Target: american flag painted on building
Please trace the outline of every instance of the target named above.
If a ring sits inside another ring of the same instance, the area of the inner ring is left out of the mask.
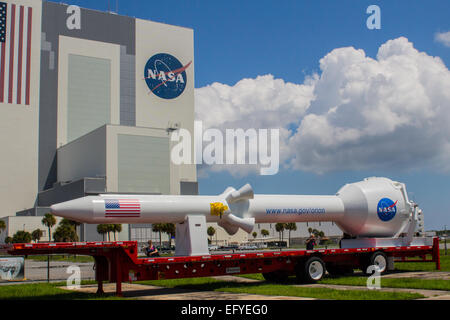
[[[0,102],[4,103],[30,105],[30,85],[32,24],[32,7],[24,6],[12,3],[0,2],[0,98]]]
[[[133,199],[105,199],[105,217],[140,217],[141,209],[139,200]]]

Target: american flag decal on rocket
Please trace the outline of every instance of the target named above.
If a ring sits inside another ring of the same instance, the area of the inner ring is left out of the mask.
[[[0,2],[0,103],[19,104],[30,105],[30,84],[32,29],[32,7],[24,6],[10,3]]]
[[[127,218],[136,217],[140,217],[141,209],[139,200],[135,199],[105,199],[105,217],[122,217]]]

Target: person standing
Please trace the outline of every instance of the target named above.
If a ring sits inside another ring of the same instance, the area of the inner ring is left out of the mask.
[[[146,255],[149,257],[161,256],[159,254],[159,253],[158,249],[153,245],[152,240],[149,240],[148,243],[148,247],[145,248]]]
[[[313,250],[315,245],[317,244],[316,241],[314,234],[311,234],[309,238],[306,241],[306,249],[309,250]]]

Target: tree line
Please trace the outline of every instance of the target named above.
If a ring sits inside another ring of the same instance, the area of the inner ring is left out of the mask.
[[[59,242],[68,242],[79,241],[78,235],[76,229],[80,223],[63,218],[53,234],[54,241]],[[17,231],[12,237],[5,237],[5,243],[28,243],[32,241],[38,242],[43,237],[43,230],[37,229],[30,233],[26,231],[22,230]],[[162,233],[167,234],[169,239],[169,247],[172,243],[172,239],[175,237],[176,229],[175,224],[171,223],[152,224],[152,231],[159,233],[159,243],[162,247]],[[103,241],[105,241],[105,235],[107,235],[108,241],[111,241],[110,233],[113,233],[114,241],[116,240],[116,233],[122,232],[122,224],[99,224],[96,231],[103,236]],[[288,230],[288,239],[290,244],[291,231],[296,231],[297,227],[296,223],[275,223],[275,229],[279,234],[280,241],[283,241],[284,231]],[[42,220],[42,224],[48,228],[49,241],[51,241],[51,228],[56,225],[56,219],[51,213],[46,213]],[[316,229],[309,228],[308,232],[319,238],[324,238],[324,232]],[[207,233],[210,238],[208,242],[212,243],[212,238],[216,233],[216,229],[211,226],[207,228]],[[262,237],[266,237],[270,234],[268,230],[262,229],[260,232]],[[0,234],[6,227],[5,222],[0,219]],[[257,238],[257,233],[255,230],[252,234],[253,238]]]
[[[79,241],[76,229],[80,224],[80,223],[63,218],[58,225],[58,226],[53,234],[53,239],[58,242],[64,242]],[[43,231],[39,228],[31,232],[23,230],[19,230],[11,237],[5,237],[5,243],[28,243],[32,241],[38,242],[43,236]],[[51,228],[56,225],[56,218],[52,214],[48,213],[44,215],[41,223],[48,228],[48,237],[50,242],[52,237]],[[0,221],[0,232],[7,228],[4,221]]]
[[[80,241],[77,232],[77,228],[81,223],[64,218],[63,218],[52,235],[51,229],[57,224],[56,218],[52,214],[48,213],[44,215],[44,216],[41,222],[44,226],[48,228],[48,241],[51,242],[53,237],[53,240],[57,242],[73,242]],[[5,237],[5,243],[29,243],[32,241],[39,242],[43,236],[43,231],[38,228],[30,233],[24,230],[19,230],[11,237]],[[103,236],[108,235],[108,240],[110,240],[110,232],[114,233],[114,240],[116,240],[116,233],[120,233],[122,230],[122,224],[101,224],[97,226],[97,232]],[[0,220],[0,233],[7,228],[5,222]]]

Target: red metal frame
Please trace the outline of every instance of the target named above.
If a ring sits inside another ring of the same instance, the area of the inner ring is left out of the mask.
[[[436,268],[440,271],[439,238],[433,238],[433,246],[385,247],[375,248],[299,250],[273,251],[265,251],[197,256],[142,258],[138,257],[137,241],[97,242],[43,243],[33,244],[15,244],[5,247],[9,254],[16,255],[64,254],[90,255],[94,257],[96,266],[96,279],[98,283],[98,294],[103,293],[103,281],[116,282],[116,294],[121,296],[122,292],[121,282],[129,281],[151,280],[214,276],[235,274],[266,273],[281,270],[290,273],[295,273],[296,264],[311,256],[318,256],[326,263],[351,265],[356,268],[362,264],[362,260],[368,257],[372,252],[381,251],[388,256],[400,258],[404,261],[435,262]],[[424,257],[420,260],[406,260],[407,257]],[[431,260],[425,260],[426,255],[432,255]]]

